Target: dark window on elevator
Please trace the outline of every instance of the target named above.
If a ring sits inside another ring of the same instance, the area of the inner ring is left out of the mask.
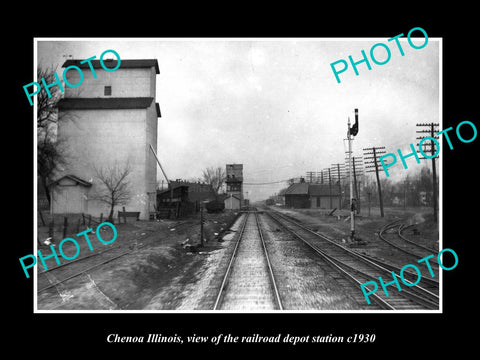
[[[110,86],[105,86],[104,89],[104,95],[107,96],[111,96],[112,92],[112,87]]]

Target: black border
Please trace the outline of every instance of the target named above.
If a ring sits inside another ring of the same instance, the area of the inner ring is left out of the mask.
[[[314,8],[288,8],[282,16],[252,7],[192,18],[181,12],[172,12],[158,8],[150,19],[131,21],[148,13],[148,6],[138,6],[126,16],[125,10],[112,8],[102,17],[94,7],[77,8],[80,15],[76,19],[79,25],[85,25],[87,19],[105,24],[104,19],[110,19],[110,27],[93,26],[73,26],[67,21],[59,21],[67,12],[58,12],[60,18],[39,14],[23,21],[20,34],[8,38],[7,45],[17,56],[2,59],[3,69],[8,74],[7,97],[14,100],[5,121],[15,128],[6,134],[16,135],[13,143],[3,142],[9,151],[4,152],[9,180],[5,186],[16,188],[14,199],[8,202],[8,208],[13,204],[15,236],[6,236],[8,264],[4,271],[13,281],[16,294],[6,296],[9,302],[13,302],[15,311],[9,320],[7,337],[26,344],[19,350],[21,354],[45,352],[47,348],[64,355],[105,351],[111,355],[131,348],[156,352],[161,357],[166,356],[165,349],[179,351],[190,348],[200,353],[216,349],[234,353],[242,346],[253,352],[261,347],[286,351],[316,350],[313,355],[326,351],[353,350],[356,354],[386,356],[404,352],[419,356],[445,352],[445,348],[474,345],[466,341],[469,332],[474,331],[475,297],[474,265],[478,252],[478,237],[473,225],[476,211],[475,182],[475,149],[479,139],[469,144],[455,143],[455,150],[447,151],[446,141],[442,142],[441,160],[443,164],[443,248],[453,248],[459,257],[459,265],[454,271],[444,273],[444,314],[136,314],[33,314],[33,282],[26,280],[18,262],[19,257],[32,252],[33,224],[32,220],[33,192],[32,172],[33,158],[32,110],[26,102],[22,86],[33,80],[33,37],[307,37],[391,37],[417,26],[426,30],[430,37],[443,37],[443,110],[444,128],[457,125],[461,121],[478,119],[473,109],[478,91],[475,85],[476,64],[473,23],[468,16],[476,11],[466,8],[458,13],[446,8],[448,15],[439,16],[433,8],[425,14],[419,14],[414,7],[409,7],[406,15],[400,14],[397,8],[384,13],[371,13],[369,18],[358,13],[346,18],[347,3],[333,11]],[[237,336],[258,333],[264,335],[288,334],[297,335],[337,335],[346,336],[356,333],[376,333],[376,343],[349,346],[336,344],[317,344],[286,346],[281,344],[244,346],[233,344],[217,347],[209,345],[107,344],[107,334],[142,335],[150,332],[174,335],[212,335],[230,333]],[[366,3],[356,3],[356,7],[374,9]],[[379,347],[390,351],[376,353]],[[58,9],[65,10],[62,3]]]

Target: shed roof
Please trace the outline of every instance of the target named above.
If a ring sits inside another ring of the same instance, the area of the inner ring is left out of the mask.
[[[224,201],[231,198],[234,198],[240,201],[241,201],[241,198],[234,194],[231,194],[227,196],[224,200]]]
[[[301,182],[303,183],[295,183],[289,186],[291,187],[287,188],[284,194],[285,195],[308,195],[308,183],[307,183]]]
[[[129,68],[145,68],[154,67],[156,71],[156,74],[160,74],[159,66],[157,59],[120,59],[120,69]],[[74,65],[80,68],[89,68],[88,62],[81,64],[81,61],[85,61],[78,59],[68,59],[61,67],[66,67]],[[104,63],[106,67],[111,68],[115,68],[117,64],[118,60],[111,60],[103,59]],[[94,69],[101,68],[100,60],[90,60],[91,63]]]
[[[322,196],[329,196],[330,194],[333,196],[337,196],[340,194],[339,190],[337,186],[331,186],[323,184],[311,184],[302,182],[300,183],[295,183],[291,185],[285,191],[283,195],[299,195]]]
[[[330,194],[333,196],[338,196],[340,193],[338,186],[334,186],[333,184],[330,188],[330,186],[325,184],[309,184],[309,195],[314,196],[329,196]]]
[[[216,200],[219,201],[223,201],[229,197],[229,195],[227,194],[217,194],[216,196]]]
[[[169,193],[172,191],[170,190],[182,189],[182,188],[186,191],[188,191],[188,186],[186,185],[176,185],[171,188],[165,189],[162,190],[158,189],[156,191],[157,196],[160,195],[164,194]]]
[[[81,185],[88,187],[92,186],[92,183],[88,181],[82,179],[72,174],[66,174],[68,175],[64,175],[57,179],[51,182],[48,186],[51,186],[58,183],[59,182],[63,179],[66,178],[70,179],[75,182]]]
[[[149,107],[153,101],[153,97],[110,97],[106,98],[62,98],[58,104],[59,109],[65,110],[88,109],[140,109]],[[160,108],[157,102],[156,107],[157,117],[161,117]]]

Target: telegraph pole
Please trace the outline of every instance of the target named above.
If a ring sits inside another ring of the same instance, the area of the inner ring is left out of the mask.
[[[383,167],[379,170],[379,161],[378,156],[385,154],[385,147],[372,147],[370,148],[364,148],[364,154],[364,159],[371,159],[368,164],[370,164],[364,168],[374,168],[374,170],[368,170],[365,172],[371,172],[375,171],[376,175],[379,198],[381,217],[384,217],[383,201],[379,176],[379,171],[383,171]],[[366,155],[374,155],[372,156],[365,156]]]
[[[332,184],[331,177],[331,172],[330,168],[326,169],[328,170],[328,177],[329,191],[330,207],[332,210],[333,206],[332,199],[331,182]]]
[[[309,172],[306,172],[307,178],[309,178],[309,182],[308,180],[309,183],[313,183],[313,177],[315,172],[311,171],[307,171]]]
[[[433,199],[434,221],[438,223],[438,215],[437,192],[436,171],[436,167],[435,158],[438,157],[433,155],[437,153],[434,140],[439,138],[437,134],[438,130],[439,123],[430,123],[416,124],[416,126],[424,127],[428,127],[428,129],[420,130],[415,131],[418,133],[429,133],[431,138],[430,144],[421,144],[424,145],[430,145],[430,151],[432,163],[432,175],[433,193],[432,197]],[[424,135],[416,138],[421,140],[425,138]],[[419,159],[426,159],[428,158],[422,157]],[[417,146],[421,146],[418,143]],[[420,155],[424,155],[425,151],[424,153]]]
[[[340,167],[342,166],[343,167],[344,165],[345,164],[341,164],[337,163],[338,164],[332,164],[332,170],[337,169],[338,183],[340,198],[340,208],[342,208],[342,202],[343,198],[342,196],[341,179],[345,177],[343,176],[342,176]],[[343,171],[345,169],[342,169],[342,170]]]
[[[376,160],[377,158],[376,149],[374,146],[373,151],[373,153],[375,161],[374,162],[376,175],[378,187],[379,197],[381,213],[381,217],[384,217],[383,202],[383,198],[381,190],[381,186],[379,178],[378,168],[378,164]]]

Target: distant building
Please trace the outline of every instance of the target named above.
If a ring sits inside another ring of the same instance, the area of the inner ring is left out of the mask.
[[[227,196],[225,200],[225,209],[231,210],[235,210],[239,209],[244,205],[243,188],[243,164],[226,164],[226,192]]]
[[[203,203],[215,200],[222,201],[223,199],[222,195],[217,195],[213,189],[212,185],[198,182],[191,182],[179,180],[169,182],[170,188],[168,189],[157,190],[157,215],[161,214],[160,217],[167,217],[175,218],[193,214],[199,211]]]
[[[180,186],[185,186],[188,188],[187,195],[188,201],[193,202],[197,202],[215,200],[216,194],[211,184],[209,184],[198,182],[191,182],[179,180],[171,181],[170,184],[173,188]]]
[[[225,209],[232,210],[240,210],[242,206],[242,200],[238,197],[235,195],[230,194],[224,199]]]
[[[278,192],[280,193],[270,196],[266,201],[266,205],[270,205],[285,206],[285,193],[287,189],[283,189]]]
[[[155,101],[156,93],[156,76],[159,72],[158,61],[153,59],[139,60],[121,59],[121,65],[117,70],[109,72],[103,70],[98,59],[90,61],[98,78],[94,78],[88,63],[80,64],[80,60],[67,60],[62,67],[74,65],[82,69],[83,81],[80,86],[74,88],[65,86],[64,98],[59,102],[59,117],[66,120],[59,122],[57,137],[65,146],[65,153],[67,164],[62,172],[57,174],[55,181],[50,184],[53,199],[51,209],[51,213],[88,213],[94,216],[108,215],[109,207],[95,199],[95,194],[103,188],[96,174],[96,169],[116,167],[120,170],[129,164],[131,172],[127,179],[131,197],[125,206],[127,211],[140,211],[140,219],[148,219],[156,204],[156,160],[150,148],[157,149],[157,119],[161,116],[159,105]],[[80,73],[71,70],[68,74],[68,81],[73,84],[80,83]],[[105,60],[105,65],[110,68],[114,68],[118,60]]]
[[[340,208],[341,200],[341,195],[337,186],[332,186],[321,184],[313,184],[302,181],[299,183],[295,183],[285,190],[284,195],[286,207],[297,208],[322,208],[327,209]]]

